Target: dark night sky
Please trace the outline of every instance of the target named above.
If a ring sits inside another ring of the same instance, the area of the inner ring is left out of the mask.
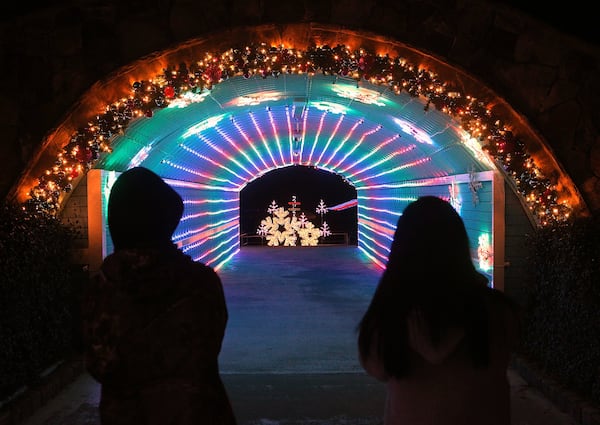
[[[598,24],[598,18],[593,6],[593,2],[580,0],[565,2],[546,2],[542,3],[525,0],[497,0],[495,3],[508,5],[554,27],[563,32],[596,44],[600,44],[600,32]],[[22,2],[10,1],[3,5],[3,12],[0,16],[0,21],[9,21],[17,17],[25,15],[36,10],[66,2],[63,0],[46,0],[41,4],[31,1]]]
[[[524,0],[500,0],[496,3],[506,4],[536,19],[549,25],[566,34],[571,35],[595,44],[600,44],[600,31],[598,21],[598,16],[593,7],[594,3],[581,0],[566,2],[546,2],[542,3]]]
[[[600,31],[598,27],[598,18],[593,7],[593,2],[581,0],[566,2],[546,2],[542,3],[524,0],[497,0],[498,4],[506,4],[548,24],[563,32],[596,44],[600,44]],[[64,0],[47,0],[41,5],[36,2],[18,2],[12,1],[3,5],[3,12],[0,16],[0,21],[7,21],[32,12],[32,11],[64,2]]]

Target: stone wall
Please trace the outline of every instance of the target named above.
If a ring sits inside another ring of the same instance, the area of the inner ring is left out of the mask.
[[[358,32],[365,31],[399,41],[462,69],[491,89],[523,116],[525,121],[550,147],[559,163],[570,176],[593,213],[600,213],[600,138],[598,134],[600,93],[599,72],[600,47],[561,33],[505,5],[489,1],[466,0],[459,2],[348,0],[307,0],[291,2],[268,0],[233,0],[221,2],[111,0],[102,2],[54,0],[49,6],[1,22],[0,71],[4,89],[0,94],[0,131],[3,136],[0,142],[0,197],[14,197],[16,186],[31,163],[39,159],[40,147],[46,136],[58,126],[78,100],[95,82],[105,79],[120,68],[147,55],[169,48],[187,40],[242,26],[312,22],[335,25]]]

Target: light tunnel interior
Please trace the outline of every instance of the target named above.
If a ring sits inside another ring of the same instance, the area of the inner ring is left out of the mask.
[[[490,274],[493,264],[493,175],[495,167],[479,146],[451,116],[426,106],[425,99],[391,91],[386,87],[337,76],[282,74],[277,77],[265,78],[258,76],[230,78],[201,93],[175,101],[149,118],[138,118],[132,121],[126,132],[113,140],[111,153],[102,157],[94,166],[102,172],[102,201],[105,208],[110,187],[118,173],[137,165],[153,170],[173,186],[184,198],[185,212],[172,240],[192,257],[218,269],[240,250],[240,193],[246,186],[272,171],[295,166],[311,167],[338,175],[356,190],[356,198],[336,207],[356,209],[357,222],[357,246],[372,262],[381,267],[385,265],[397,219],[406,205],[421,195],[435,195],[450,201],[463,217],[470,237],[474,260],[482,272]],[[108,236],[104,245],[104,256],[113,250]]]

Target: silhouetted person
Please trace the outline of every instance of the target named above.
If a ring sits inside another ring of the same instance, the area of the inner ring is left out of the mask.
[[[172,235],[182,216],[183,202],[180,196],[156,174],[145,168],[137,167],[122,173],[113,185],[108,202],[108,224],[115,252],[105,258],[99,272],[85,291],[83,306],[83,329],[85,348],[85,364],[88,371],[101,385],[100,416],[102,425],[142,425],[235,424],[235,418],[219,372],[218,359],[228,318],[228,314],[221,280],[212,268],[192,260],[172,243]]]
[[[434,196],[424,196],[408,205],[399,219],[387,265],[369,306],[358,327],[358,345],[360,361],[367,373],[386,383],[387,397],[384,413],[384,425],[510,425],[510,394],[507,370],[511,353],[518,340],[518,311],[516,305],[502,292],[491,288],[486,277],[475,269],[471,257],[468,237],[462,219],[448,202]]]

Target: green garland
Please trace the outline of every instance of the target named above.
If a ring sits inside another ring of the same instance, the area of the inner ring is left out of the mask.
[[[513,180],[519,194],[523,196],[532,214],[541,226],[568,222],[571,218],[571,206],[558,202],[557,183],[545,177],[526,150],[526,144],[495,117],[482,101],[462,94],[431,72],[407,63],[403,58],[378,55],[363,50],[351,51],[344,45],[313,47],[305,51],[272,46],[263,43],[243,48],[233,48],[218,56],[206,54],[204,59],[190,64],[183,63],[164,69],[162,74],[151,79],[138,81],[133,84],[129,98],[108,105],[104,113],[97,116],[73,134],[56,161],[55,166],[39,177],[37,185],[31,189],[25,207],[33,211],[55,215],[58,210],[61,193],[72,191],[72,181],[93,167],[102,152],[111,152],[110,142],[113,137],[124,133],[131,120],[140,117],[152,117],[154,109],[168,107],[170,102],[187,94],[197,94],[233,76],[275,78],[282,74],[315,73],[355,79],[358,83],[363,80],[377,85],[386,85],[395,93],[405,92],[412,96],[426,98],[425,111],[432,106],[458,120],[464,129],[481,143],[483,149]]]

